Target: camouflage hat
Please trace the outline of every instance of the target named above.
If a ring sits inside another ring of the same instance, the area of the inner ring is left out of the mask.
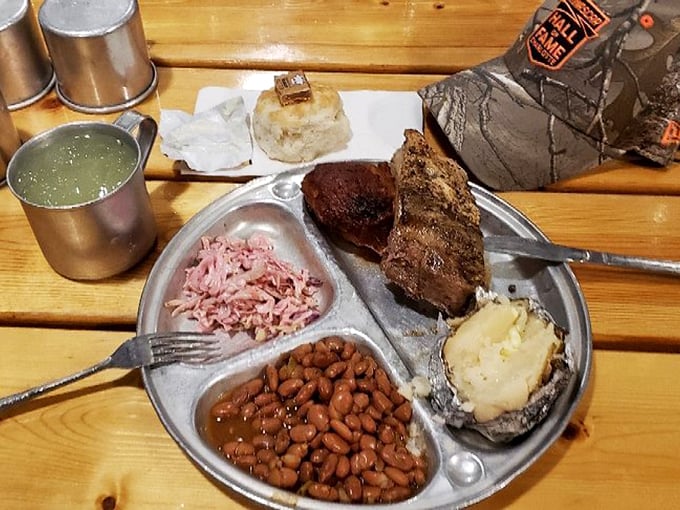
[[[680,141],[680,0],[546,0],[505,55],[425,87],[418,92],[468,169],[487,186],[496,190],[533,189],[576,175],[611,158],[636,157],[665,167],[675,158]]]

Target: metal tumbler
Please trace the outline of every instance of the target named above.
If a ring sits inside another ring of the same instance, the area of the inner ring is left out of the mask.
[[[136,0],[103,1],[99,0],[45,0],[39,11],[38,17],[53,63],[57,78],[56,92],[62,102],[71,109],[87,113],[106,113],[128,109],[144,100],[157,86],[157,71],[149,57],[140,12]]]
[[[0,89],[10,110],[22,108],[37,101],[47,94],[54,84],[55,76],[45,44],[42,38],[31,2],[27,0],[1,0],[0,5]]]

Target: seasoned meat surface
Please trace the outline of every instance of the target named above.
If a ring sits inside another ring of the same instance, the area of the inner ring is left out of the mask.
[[[450,315],[456,314],[467,304],[476,287],[485,284],[483,237],[480,228],[480,214],[467,182],[467,173],[452,160],[438,155],[428,144],[422,134],[414,130],[405,130],[405,143],[394,155],[391,165],[397,193],[394,205],[394,225],[388,237],[387,249],[383,253],[381,268],[388,279],[400,287],[412,298],[427,301]]]
[[[393,225],[393,205],[395,194],[393,179],[388,162],[345,161],[347,162],[320,163],[304,177],[302,184],[302,189],[306,205],[317,222],[328,230],[336,233],[348,241],[359,246],[367,247],[379,254],[385,250],[388,235]]]

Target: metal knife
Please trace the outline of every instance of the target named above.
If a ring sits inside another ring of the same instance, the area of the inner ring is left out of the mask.
[[[550,242],[510,235],[506,236],[488,235],[484,237],[484,246],[486,251],[502,253],[544,260],[553,262],[595,264],[620,267],[675,275],[680,277],[680,262],[625,255],[577,248],[554,244]]]

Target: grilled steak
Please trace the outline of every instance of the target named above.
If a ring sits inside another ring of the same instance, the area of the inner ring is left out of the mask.
[[[393,203],[395,195],[393,180],[388,162],[377,162],[348,161],[344,162],[317,164],[314,169],[305,176],[302,183],[302,190],[308,209],[319,224],[354,244],[367,247],[380,254],[385,250],[388,235],[393,225]]]
[[[395,219],[381,263],[381,268],[388,279],[400,287],[412,298],[426,301],[453,316],[465,306],[477,286],[485,285],[484,253],[479,211],[469,188],[465,171],[453,161],[436,154],[420,133],[414,130],[405,130],[405,143],[393,156],[391,166],[397,192],[394,213]]]

